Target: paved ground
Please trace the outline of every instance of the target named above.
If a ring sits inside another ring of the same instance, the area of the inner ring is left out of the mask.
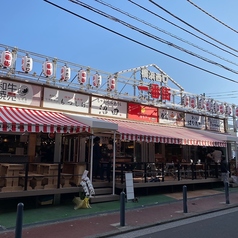
[[[230,204],[228,204],[223,190],[216,189],[214,190],[188,191],[187,196],[187,213],[184,213],[184,209],[182,197],[182,192],[178,193],[140,197],[138,203],[130,202],[126,203],[125,222],[125,226],[120,226],[120,209],[118,202],[112,203],[92,204],[92,209],[79,209],[76,212],[71,204],[72,215],[54,219],[50,216],[58,210],[53,207],[47,207],[35,209],[31,209],[24,211],[24,217],[22,237],[46,238],[55,237],[63,238],[92,237],[108,237],[131,230],[147,227],[189,217],[211,212],[216,210],[227,209],[238,205],[238,188],[230,188],[229,199]],[[7,219],[11,217],[8,213],[0,213],[0,223],[2,226],[2,231],[0,231],[0,238],[15,238],[14,226],[3,226]],[[42,210],[48,214],[43,220],[37,222],[37,217],[42,217]],[[74,213],[78,213],[77,217]]]

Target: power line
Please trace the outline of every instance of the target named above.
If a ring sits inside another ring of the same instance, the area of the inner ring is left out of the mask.
[[[212,37],[201,31],[197,28],[196,28],[190,24],[178,17],[167,10],[158,4],[151,0],[149,0],[150,2],[170,15],[182,22],[188,26],[202,34],[216,42],[236,52],[238,52],[238,50],[235,49],[219,41]]]
[[[203,71],[213,75],[227,80],[234,83],[238,83],[238,81],[232,79],[218,74],[203,68],[197,66],[186,61],[185,61],[173,56],[166,53],[158,50],[141,42],[140,42],[122,34],[110,29],[89,19],[84,17],[58,5],[47,0],[42,0],[58,8],[71,14],[75,16],[91,23],[106,30],[111,32],[124,38],[142,46],[152,50],[156,52],[164,55],[178,61]]]
[[[195,37],[215,47],[221,50],[238,58],[238,56],[235,54],[209,41],[183,28],[168,20],[162,17],[155,13],[144,7],[139,4],[136,3],[131,0],[128,0],[128,1],[144,10],[152,14],[161,19],[174,26]]]
[[[215,94],[220,93],[218,94],[222,93],[224,94],[225,93],[237,93],[238,91],[227,91],[225,92],[218,92],[206,93],[206,95],[209,94]]]
[[[196,45],[177,36],[171,33],[159,28],[156,26],[137,17],[132,15],[131,14],[120,9],[116,7],[101,0],[95,0],[95,1],[108,7],[129,17],[138,21],[157,30],[166,34],[181,41],[190,45],[205,52],[223,60],[230,63],[235,65],[238,66],[238,64],[222,57],[214,53],[204,49],[203,48]]]
[[[195,53],[190,51],[171,42],[165,40],[150,33],[132,25],[127,22],[120,20],[120,19],[106,13],[89,5],[78,0],[69,0],[72,2],[90,10],[96,13],[109,19],[117,22],[127,27],[140,33],[156,40],[173,47],[186,53],[203,60],[207,62],[217,66],[234,73],[238,75],[238,71],[235,70],[221,64],[217,62],[213,61]]]
[[[220,20],[210,14],[203,9],[198,6],[190,0],[187,0],[187,1],[200,10],[206,14],[210,17],[212,18],[223,25],[236,33],[238,33],[238,31],[231,27],[226,24]]]

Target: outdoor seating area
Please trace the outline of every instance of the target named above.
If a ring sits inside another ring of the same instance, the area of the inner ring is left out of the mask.
[[[90,166],[85,163],[78,163],[66,162],[64,163],[0,163],[0,198],[5,198],[17,196],[34,196],[50,194],[74,193],[80,191],[80,187],[81,177],[86,168]],[[125,163],[121,162],[116,163],[116,174],[115,186],[117,190],[125,187],[125,172],[132,172],[134,185],[136,187],[145,188],[161,186],[172,186],[181,185],[185,180],[187,184],[206,183],[218,181],[219,167],[214,165],[209,165],[204,163],[200,164],[186,163],[173,163],[138,163],[125,161]],[[107,182],[107,186],[112,186],[112,177],[110,182]],[[102,181],[93,181],[94,186],[95,186]]]
[[[120,170],[117,171],[116,176],[117,181],[124,183],[124,173],[131,171],[133,175],[134,182],[138,183],[159,182],[169,181],[173,180],[174,182],[179,181],[184,179],[188,179],[192,180],[197,179],[218,178],[219,170],[219,166],[214,164],[204,164],[206,163],[196,164],[192,163],[188,162],[189,163],[135,163],[131,169],[124,169],[129,167],[120,163]]]
[[[0,165],[0,192],[28,191],[32,190],[45,189],[54,189],[65,188],[75,186],[79,186],[81,181],[81,177],[86,167],[87,166],[83,163],[84,164],[68,163],[63,164],[57,163],[2,163]]]

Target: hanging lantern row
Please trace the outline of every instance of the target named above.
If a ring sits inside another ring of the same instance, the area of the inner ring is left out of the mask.
[[[222,114],[231,115],[232,113],[232,108],[228,105],[225,106],[223,103],[219,104],[216,102],[213,103],[211,100],[206,100],[202,98],[197,99],[197,97],[184,95],[182,98],[182,105],[186,107],[196,108],[205,110],[209,112],[213,112]],[[7,49],[1,53],[0,61],[0,65],[4,68],[11,68],[13,61],[13,57],[11,52]],[[21,67],[23,72],[28,73],[32,71],[33,67],[33,60],[27,53],[22,59],[21,63]],[[53,63],[47,59],[42,65],[42,72],[45,77],[51,77],[53,74]],[[71,76],[71,69],[67,65],[63,65],[61,69],[61,74],[60,81],[68,81]],[[80,69],[77,74],[78,82],[82,85],[86,83],[87,77],[87,71]],[[97,88],[101,86],[102,82],[102,76],[97,73],[92,76],[92,85]],[[112,91],[116,89],[116,77],[109,77],[107,84],[107,90]],[[238,117],[238,105],[235,110],[234,114]]]
[[[223,114],[230,115],[232,114],[232,110],[231,106],[227,105],[222,104],[224,103],[218,104],[217,102],[213,102],[210,100],[206,100],[203,98],[199,98],[198,100],[195,98],[197,97],[184,95],[182,98],[182,105],[185,107],[196,108],[210,112]],[[235,115],[238,116],[238,106],[235,111]]]
[[[12,52],[6,50],[1,53],[0,64],[1,64],[3,68],[10,68],[13,62]],[[21,64],[21,68],[23,72],[28,73],[32,71],[33,67],[33,60],[27,53],[26,56],[22,57]],[[46,60],[42,65],[42,72],[45,77],[51,77],[53,74],[53,63],[46,59]],[[71,70],[67,65],[63,65],[60,72],[61,73],[60,78],[61,81],[67,81],[70,79],[71,75]],[[87,77],[87,73],[86,71],[81,69],[82,70],[79,70],[77,75],[78,81],[81,85],[85,84],[86,82]],[[97,73],[93,75],[92,82],[93,86],[97,88],[101,86],[102,80],[102,76]],[[109,80],[109,82],[111,90],[115,89],[114,88],[114,84],[112,80]]]

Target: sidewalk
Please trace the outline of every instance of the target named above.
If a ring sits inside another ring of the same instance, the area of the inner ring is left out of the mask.
[[[24,216],[22,237],[47,238],[57,237],[61,238],[94,237],[108,237],[131,230],[139,229],[176,220],[211,212],[217,210],[227,209],[233,207],[238,206],[238,188],[230,188],[229,198],[230,204],[226,204],[226,200],[224,191],[216,189],[188,191],[187,196],[187,203],[188,213],[183,213],[183,192],[167,194],[142,197],[138,199],[138,203],[126,202],[125,226],[120,226],[120,202],[92,204],[92,209],[81,209],[74,211],[72,203],[68,210],[69,211],[73,210],[71,214],[60,214],[64,217],[57,218],[57,214],[54,214],[61,206],[57,208],[53,207],[33,209],[24,211]],[[15,214],[0,214],[0,225],[2,225],[2,232],[0,228],[0,238],[15,238],[14,227],[10,225],[4,227],[3,223],[7,224],[7,220],[9,220],[11,215],[16,215],[16,211]],[[44,219],[39,218],[45,213]],[[38,223],[36,220],[38,216]]]

